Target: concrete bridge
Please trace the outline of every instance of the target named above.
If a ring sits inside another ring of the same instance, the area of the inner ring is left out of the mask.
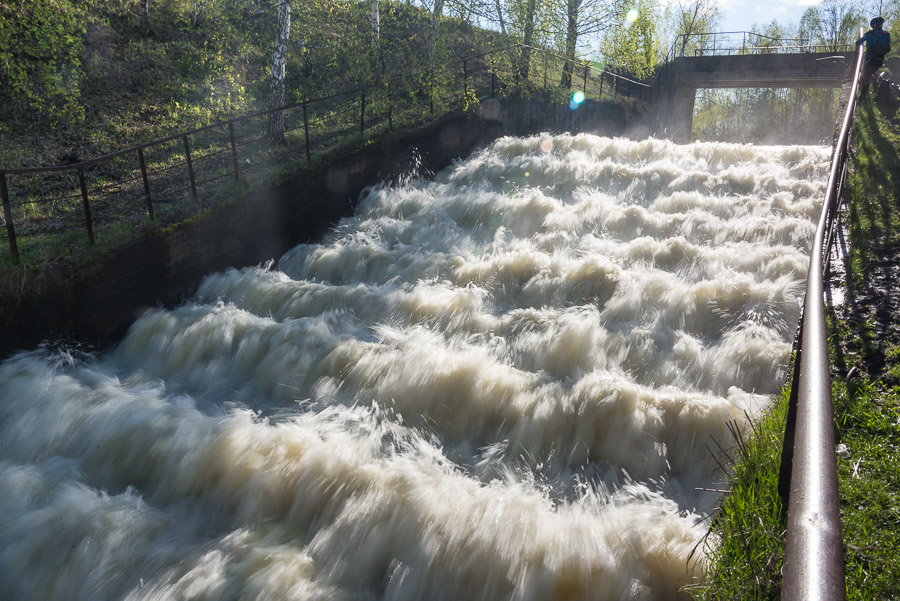
[[[654,84],[652,93],[653,109],[657,116],[656,134],[680,142],[689,142],[696,90],[703,88],[840,88],[844,84],[853,56],[852,52],[807,52],[792,54],[747,54],[724,56],[679,57],[666,64],[661,70]]]

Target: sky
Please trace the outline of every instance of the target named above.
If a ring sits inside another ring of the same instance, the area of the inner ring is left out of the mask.
[[[763,25],[775,20],[782,24],[797,23],[807,8],[821,4],[821,0],[722,0],[720,4],[724,17],[722,23],[717,29],[721,31],[748,31],[753,24]]]

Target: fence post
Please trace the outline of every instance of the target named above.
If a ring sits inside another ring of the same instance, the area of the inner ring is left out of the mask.
[[[614,79],[615,83],[614,88],[615,88],[614,93],[614,99],[617,99],[618,95],[619,83],[619,78],[614,75]]]
[[[304,129],[305,139],[306,155],[308,166],[311,166],[311,155],[310,146],[309,129],[309,125],[307,109],[307,102],[304,100],[302,104],[302,108],[304,121]]]
[[[155,219],[154,211],[153,209],[149,184],[146,167],[145,159],[143,151],[143,148],[138,148],[138,155],[141,171],[147,205],[148,210],[148,214],[151,220]]]
[[[600,78],[600,87],[599,91],[598,100],[602,100],[603,87],[604,83],[604,77],[606,73],[606,72],[605,68],[601,73]]]
[[[83,167],[79,167],[78,170],[79,183],[81,191],[88,235],[90,244],[94,245],[94,235],[93,231],[92,220],[88,198],[84,173]]]
[[[12,215],[7,185],[6,174],[4,171],[0,171],[0,197],[2,197],[2,201],[8,236],[10,249],[14,263],[19,263],[19,256],[15,232]]]
[[[587,81],[589,73],[589,65],[587,64],[586,63],[585,68],[583,83],[583,91],[586,96],[587,92]]]
[[[240,180],[239,165],[236,148],[234,133],[233,122],[229,122],[228,124],[230,144],[231,145],[233,169],[234,173],[234,179],[237,184]]]
[[[189,141],[187,135],[183,135],[183,140],[186,156],[186,160],[190,179],[192,196],[199,210],[200,207],[199,200],[196,188],[196,181],[191,157]]]

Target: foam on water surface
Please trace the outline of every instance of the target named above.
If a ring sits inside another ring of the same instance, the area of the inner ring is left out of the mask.
[[[706,447],[729,441],[726,423],[759,411],[784,380],[828,158],[827,149],[635,141],[581,135],[505,138],[427,181],[367,189],[356,216],[343,221],[321,244],[297,246],[273,265],[208,275],[193,300],[175,309],[151,311],[138,320],[116,348],[98,358],[65,351],[21,353],[0,366],[0,588],[17,599],[535,599],[671,599],[696,576],[698,554],[689,558],[716,500],[706,492],[722,478]]]

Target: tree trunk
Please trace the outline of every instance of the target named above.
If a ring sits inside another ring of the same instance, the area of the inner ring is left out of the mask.
[[[526,6],[526,11],[524,27],[523,44],[524,44],[519,71],[519,79],[523,82],[528,80],[531,54],[531,46],[533,42],[534,35],[536,4],[536,0],[528,0]]]
[[[508,35],[501,5],[499,0],[494,0],[496,10],[502,35],[505,41],[508,45]]]
[[[274,44],[270,90],[269,110],[281,107],[285,104],[285,79],[287,47],[290,33],[290,0],[278,0],[277,11],[277,30]],[[284,112],[279,110],[269,114],[267,133],[274,143],[284,143]]]
[[[566,61],[564,65],[560,81],[560,86],[566,89],[571,89],[578,34],[578,25],[579,9],[583,0],[567,0],[566,11],[567,21],[567,25],[565,47],[565,53]]]
[[[379,4],[378,0],[370,0],[371,8],[372,39],[372,46],[374,50],[378,51],[380,40],[380,25]]]
[[[441,17],[443,10],[444,0],[435,0],[431,23],[431,27],[427,54],[429,65],[432,71],[434,70],[434,62]]]
[[[140,29],[141,35],[145,37],[150,34],[149,9],[149,0],[140,0],[139,6],[140,12]]]
[[[197,28],[204,20],[209,0],[192,0],[192,25]]]
[[[428,86],[429,88],[428,95],[430,99],[432,114],[434,110],[435,87],[435,71],[436,49],[441,17],[445,0],[435,0],[431,24],[431,28],[427,51],[427,57],[429,68],[428,75],[429,79]]]

